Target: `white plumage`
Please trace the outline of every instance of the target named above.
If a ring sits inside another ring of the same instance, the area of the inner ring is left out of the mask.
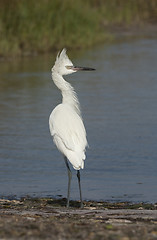
[[[49,119],[50,132],[53,137],[54,142],[61,153],[70,161],[74,168],[74,169],[79,170],[80,168],[84,168],[85,153],[85,149],[87,145],[86,133],[84,125],[82,120],[79,106],[79,102],[76,94],[72,86],[67,82],[63,79],[62,75],[70,74],[76,71],[68,68],[67,70],[66,66],[73,66],[72,62],[71,62],[66,53],[64,48],[60,55],[58,55],[54,66],[52,69],[52,77],[55,84],[60,89],[62,93],[63,99],[62,103],[57,106],[52,112]]]
[[[85,154],[85,150],[88,144],[86,137],[86,131],[82,120],[79,101],[78,100],[77,95],[72,86],[68,82],[64,80],[63,75],[71,74],[79,70],[93,70],[95,69],[79,67],[74,67],[72,62],[68,57],[64,48],[61,53],[57,55],[56,59],[55,64],[52,69],[52,78],[56,86],[61,90],[62,98],[62,103],[57,106],[52,112],[50,116],[49,121],[50,132],[53,138],[53,140],[58,149],[64,156],[66,160],[68,159],[72,165],[75,170],[84,169],[84,161],[86,157]],[[67,168],[68,166],[68,171],[70,171],[68,164],[66,161]],[[70,195],[70,185],[68,190]]]
[[[85,149],[87,145],[86,134],[86,132],[81,118],[76,111],[74,107],[66,103],[62,103],[55,108],[50,116],[50,128],[51,134],[58,149],[63,155],[67,157],[67,158],[71,163],[73,165],[74,169],[79,170],[79,169],[84,167],[85,153]]]

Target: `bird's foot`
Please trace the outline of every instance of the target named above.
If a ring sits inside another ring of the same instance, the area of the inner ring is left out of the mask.
[[[69,201],[67,201],[66,207],[69,208]]]
[[[83,209],[84,207],[83,202],[81,202],[80,208]]]

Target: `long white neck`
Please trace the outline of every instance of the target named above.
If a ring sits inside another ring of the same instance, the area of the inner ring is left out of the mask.
[[[79,101],[77,97],[77,95],[74,89],[71,85],[71,84],[64,80],[64,79],[61,75],[54,71],[52,71],[52,78],[56,86],[61,90],[62,96],[62,103],[64,104],[68,104],[72,107],[73,107],[76,112],[80,115],[81,115],[80,109],[80,105]]]

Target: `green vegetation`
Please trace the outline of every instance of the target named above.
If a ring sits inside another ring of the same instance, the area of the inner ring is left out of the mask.
[[[105,30],[114,25],[128,26],[134,24],[139,24],[151,21],[157,21],[157,0],[85,0],[37,0],[0,0],[0,56],[22,55],[47,52],[65,47],[78,49],[90,47],[98,43],[105,41],[109,41],[114,37]]]

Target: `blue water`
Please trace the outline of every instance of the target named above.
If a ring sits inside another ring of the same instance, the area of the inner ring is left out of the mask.
[[[74,62],[82,66],[88,66],[96,68],[96,72],[84,72],[65,77],[74,86],[80,100],[84,122],[87,130],[89,147],[85,164],[85,169],[81,171],[83,195],[84,199],[115,201],[150,202],[157,202],[157,77],[157,38],[147,38],[129,41],[119,42],[109,45],[105,45],[78,55],[68,53]],[[19,60],[1,61],[0,66],[0,197],[7,197],[12,196],[19,197],[28,195],[34,197],[55,197],[59,196],[66,197],[67,185],[67,174],[65,164],[62,157],[53,144],[48,127],[48,119],[52,110],[61,100],[61,95],[52,82],[50,70],[54,62],[55,56],[42,56]],[[73,173],[71,199],[79,199],[79,195],[76,174],[74,169]]]

